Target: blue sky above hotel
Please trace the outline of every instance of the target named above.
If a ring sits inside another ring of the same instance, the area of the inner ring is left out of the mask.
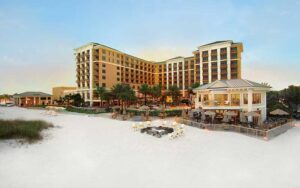
[[[50,92],[52,86],[63,85],[75,85],[75,64],[72,49],[81,45],[92,41],[102,43],[133,55],[150,60],[162,60],[176,56],[191,56],[193,51],[199,45],[218,40],[231,39],[235,41],[244,43],[243,63],[242,67],[243,77],[257,82],[268,82],[276,89],[281,89],[291,84],[299,85],[300,55],[299,51],[300,37],[300,0],[274,1],[186,1],[181,0],[169,1],[139,1],[135,0],[127,1],[0,1],[0,66],[0,93],[6,92],[11,93],[27,90],[37,90]]]

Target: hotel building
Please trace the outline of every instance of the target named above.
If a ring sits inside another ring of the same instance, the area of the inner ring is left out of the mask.
[[[243,47],[242,43],[236,43],[229,40],[227,41],[220,41],[200,46],[193,52],[193,56],[189,57],[176,57],[165,61],[159,62],[150,61],[139,58],[101,44],[95,43],[90,43],[75,49],[77,80],[77,92],[81,94],[86,102],[90,102],[90,106],[101,101],[95,96],[95,90],[97,86],[102,86],[109,89],[117,83],[128,83],[133,89],[137,91],[141,84],[155,85],[160,84],[163,90],[167,90],[170,85],[176,85],[181,89],[183,98],[187,96],[187,91],[188,87],[195,83],[205,84],[210,83],[216,80],[233,79],[241,78],[241,55],[243,51]]]
[[[46,93],[40,92],[22,92],[24,93],[16,94],[13,97],[15,101],[15,105],[23,107],[29,107],[39,105],[51,105],[52,103],[52,95]]]

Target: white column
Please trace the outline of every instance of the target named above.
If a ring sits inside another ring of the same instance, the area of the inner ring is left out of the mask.
[[[203,65],[202,58],[202,54],[200,53],[202,53],[199,49],[199,56],[200,66],[199,64],[200,68],[200,84],[203,85]],[[194,71],[195,74],[196,71],[196,66],[194,68],[195,73]],[[196,78],[196,76],[198,75],[194,74]],[[195,78],[196,82],[197,82],[197,81]],[[195,64],[196,65],[196,61]]]
[[[248,106],[247,111],[250,112],[252,111],[253,99],[253,91],[252,90],[248,90]],[[252,121],[252,117],[250,115],[248,118],[248,121],[252,122],[250,121]]]
[[[89,60],[90,64],[89,62],[90,66],[90,74],[89,78],[90,82],[89,94],[90,98],[90,106],[93,106],[93,63],[92,58],[93,52],[92,54],[93,49],[91,47],[90,50],[90,54],[89,54],[90,56]]]
[[[230,51],[230,47],[227,47],[227,79],[231,79],[231,62]]]
[[[217,79],[220,80],[221,80],[221,66],[220,63],[221,65],[220,60],[221,59],[220,52],[220,48],[218,48],[217,51],[217,69],[218,75]]]
[[[214,94],[216,93],[212,92],[211,93],[211,103],[214,107],[215,102],[214,104]]]
[[[195,103],[195,108],[199,108],[200,104],[199,101],[199,93],[197,90],[196,94]]]
[[[212,77],[211,66],[211,50],[208,50],[208,80],[209,78],[208,82],[211,83],[212,78],[210,77]]]
[[[262,100],[261,98],[262,102],[261,100],[262,104],[262,106],[263,106],[261,110],[261,115],[262,121],[265,121],[267,117],[267,107],[266,109],[267,103],[267,95],[266,97],[267,93],[265,92],[263,93],[261,93]]]

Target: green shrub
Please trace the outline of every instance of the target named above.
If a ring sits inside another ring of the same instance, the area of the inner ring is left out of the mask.
[[[66,110],[72,112],[80,113],[91,114],[96,114],[105,113],[107,112],[106,109],[102,109],[101,107],[101,109],[89,108],[81,108],[67,107]]]
[[[39,133],[44,129],[46,129],[53,126],[52,124],[44,121],[38,120],[33,120],[29,121],[23,120],[0,120],[0,139],[22,138],[31,141],[37,140],[42,138],[41,134]]]
[[[182,110],[174,109],[172,110],[167,110],[165,111],[167,116],[169,117],[176,116],[181,116],[182,112]],[[135,110],[130,109],[132,110],[127,110],[128,113],[133,113],[135,115],[139,116],[143,113],[145,113],[145,111]],[[149,115],[152,116],[159,116],[159,115],[161,111],[159,110],[150,110]]]
[[[182,112],[182,110],[180,109],[174,109],[172,110],[166,110],[166,113],[168,117],[177,116],[181,116]]]

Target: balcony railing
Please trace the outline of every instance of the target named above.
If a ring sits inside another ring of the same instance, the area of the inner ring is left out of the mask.
[[[240,106],[240,102],[234,101],[219,101],[213,100],[215,101],[204,101],[202,102],[202,106],[207,107],[220,107],[225,106],[223,107],[230,106]]]

